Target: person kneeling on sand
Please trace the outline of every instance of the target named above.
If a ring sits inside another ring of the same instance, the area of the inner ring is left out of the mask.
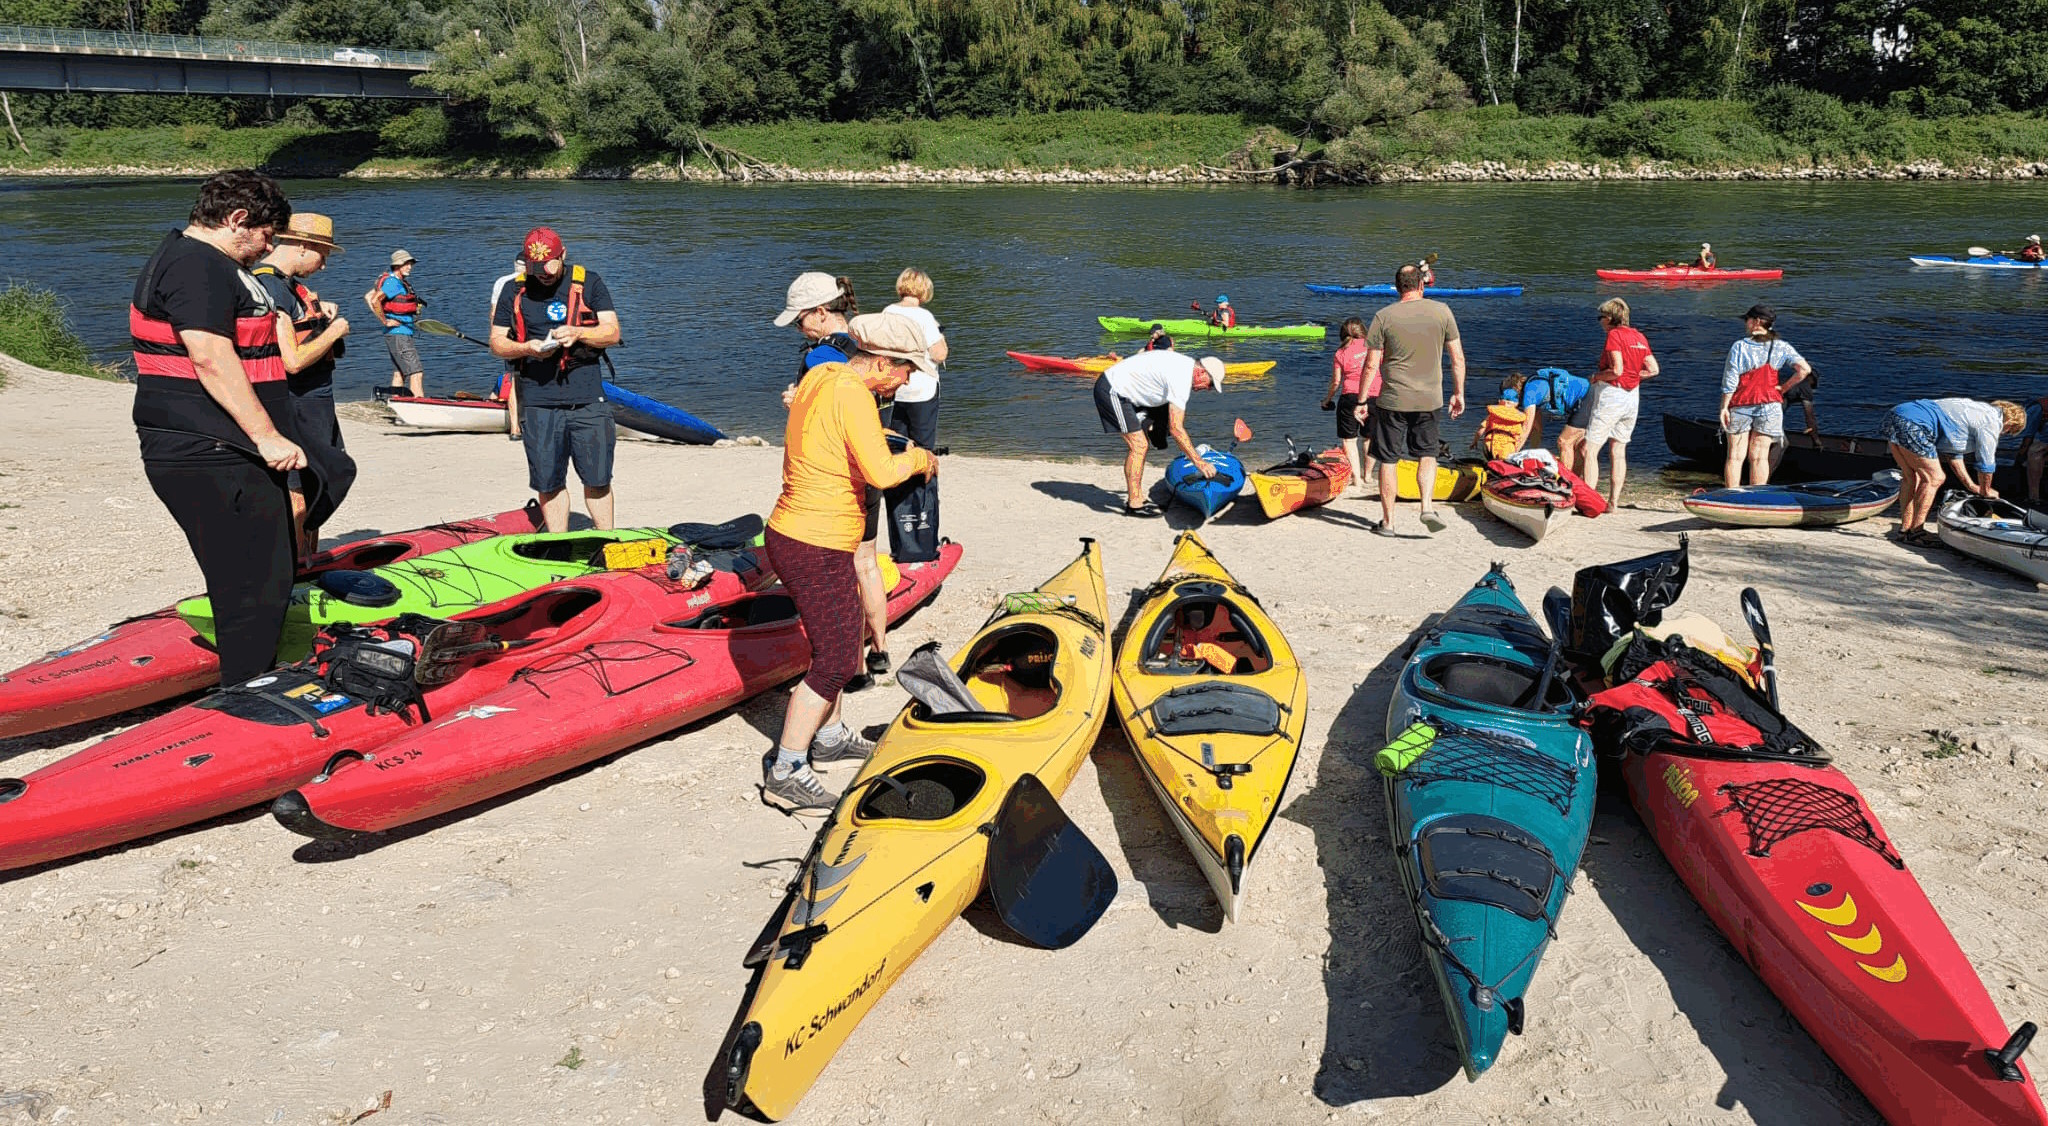
[[[1213,355],[1196,358],[1172,351],[1145,351],[1117,362],[1098,376],[1093,393],[1103,431],[1121,435],[1128,446],[1124,465],[1127,490],[1125,512],[1130,515],[1157,516],[1161,510],[1144,499],[1142,485],[1148,442],[1163,449],[1168,435],[1205,479],[1213,479],[1217,470],[1198,453],[1185,429],[1185,416],[1192,390],[1222,391],[1226,373],[1222,361]]]

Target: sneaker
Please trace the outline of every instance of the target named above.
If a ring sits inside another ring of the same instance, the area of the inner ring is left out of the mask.
[[[1393,538],[1398,538],[1399,534],[1390,523],[1378,522],[1372,525],[1371,530],[1373,534]]]
[[[809,762],[818,763],[848,760],[864,760],[870,757],[876,748],[876,742],[849,728],[847,737],[842,741],[830,744],[814,739],[809,751]]]
[[[890,655],[885,651],[876,650],[868,653],[865,659],[865,667],[868,674],[874,677],[884,676],[890,672],[891,668]]]
[[[773,769],[774,755],[772,750],[764,760],[762,791],[764,803],[774,806],[779,802],[790,811],[813,810],[831,810],[836,804],[838,796],[826,789],[817,776],[807,765],[799,765],[780,778],[776,777]]]
[[[1420,519],[1425,528],[1432,533],[1445,531],[1447,524],[1434,509],[1421,511]]]

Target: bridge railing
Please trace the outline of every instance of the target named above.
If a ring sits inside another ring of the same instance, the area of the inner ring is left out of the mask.
[[[88,54],[121,54],[231,62],[263,62],[335,65],[413,70],[428,69],[436,58],[435,52],[338,45],[319,45],[217,37],[145,34],[93,30],[0,25],[0,50],[5,48]]]

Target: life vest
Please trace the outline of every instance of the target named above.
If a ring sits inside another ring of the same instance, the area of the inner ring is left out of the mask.
[[[1234,328],[1237,323],[1237,316],[1233,306],[1220,306],[1210,319],[1210,324],[1227,329]]]
[[[321,312],[316,293],[303,284],[298,278],[284,274],[275,264],[264,262],[249,270],[254,276],[278,276],[286,279],[300,307],[300,315],[294,317],[292,322],[296,341],[300,344],[306,343],[322,332],[333,322]]]
[[[1593,695],[1581,721],[1593,733],[1597,748],[1610,753],[1649,753],[1655,751],[1737,759],[1826,761],[1824,750],[1772,706],[1766,697],[1716,657],[1698,652],[1676,637],[1665,640],[1661,658],[1636,672],[1627,682]]]
[[[592,327],[599,323],[597,315],[588,309],[584,300],[586,273],[584,266],[576,265],[569,268],[568,287],[566,297],[567,314],[563,324],[580,327]],[[523,342],[529,339],[519,296],[515,294],[512,311],[514,321],[510,335],[515,342]],[[560,350],[556,362],[559,370],[567,371],[570,365],[571,353],[575,348],[584,348],[587,353],[597,351],[581,344]],[[523,289],[528,277],[523,271],[515,277],[513,284]]]
[[[1526,411],[1509,402],[1498,402],[1490,405],[1473,442],[1473,447],[1482,451],[1489,460],[1502,458],[1521,449],[1526,442],[1533,410]]]
[[[187,350],[171,322],[147,315],[131,303],[130,326],[133,354],[138,377],[154,376],[197,382],[199,377]],[[283,381],[286,375],[278,346],[274,313],[267,306],[259,315],[236,317],[234,346],[244,372],[252,385]],[[146,292],[153,282],[152,278],[140,288]]]
[[[1783,402],[1783,396],[1778,383],[1779,374],[1777,366],[1769,361],[1774,358],[1775,348],[1770,346],[1767,350],[1767,362],[1742,373],[1739,378],[1738,385],[1730,400],[1730,406],[1750,406]]]
[[[385,315],[396,317],[409,317],[417,314],[423,303],[406,279],[387,270],[378,280],[375,286],[376,293],[383,294],[385,281],[394,279],[399,281],[403,291],[400,295],[382,297],[381,308]]]
[[[206,392],[184,344],[170,321],[149,315],[131,301],[130,330],[138,384],[131,415],[138,429],[196,435],[251,453],[250,439],[238,423]],[[253,311],[235,318],[233,346],[242,370],[271,419],[287,436],[291,436],[287,377],[278,347],[275,309],[259,283],[243,270],[236,283],[248,290],[237,305],[255,303]],[[183,235],[173,232],[153,257],[134,293],[140,296],[153,292],[158,270],[172,241]]]

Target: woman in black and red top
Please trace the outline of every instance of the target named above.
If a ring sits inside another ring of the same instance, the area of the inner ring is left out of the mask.
[[[247,268],[271,248],[273,232],[290,219],[290,205],[274,180],[249,170],[218,173],[204,182],[186,228],[169,233],[138,276],[129,312],[138,382],[133,412],[147,479],[184,533],[199,565],[215,612],[223,683],[257,676],[272,666],[295,574],[286,472],[306,469],[305,455],[289,434],[286,374],[277,343],[276,307]]]

